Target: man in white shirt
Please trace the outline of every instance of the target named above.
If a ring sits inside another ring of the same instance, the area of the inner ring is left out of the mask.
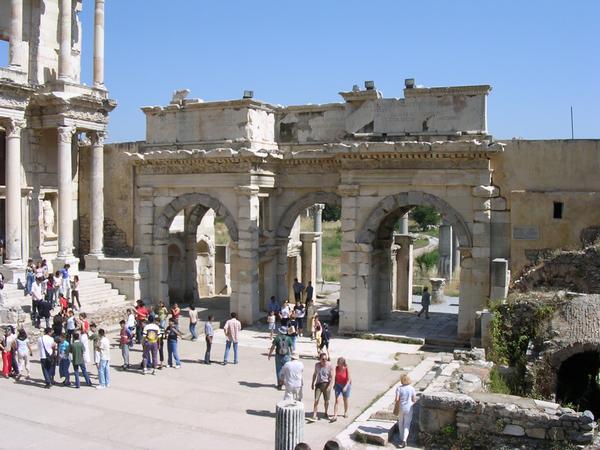
[[[110,376],[109,372],[110,368],[110,344],[109,340],[105,335],[105,329],[99,329],[98,332],[99,338],[100,336],[97,351],[98,349],[100,361],[98,378],[99,376],[99,384],[96,389],[102,389],[110,387]]]
[[[31,317],[34,324],[38,324],[39,308],[40,303],[43,298],[43,291],[42,278],[37,278],[35,282],[33,283],[30,291],[32,304],[31,313]]]
[[[303,364],[299,359],[299,355],[297,352],[293,352],[291,356],[291,360],[285,363],[281,370],[280,377],[280,382],[282,382],[285,388],[284,400],[291,400],[302,401],[303,373]]]
[[[41,367],[45,382],[45,387],[50,388],[53,382],[55,366],[54,360],[54,356],[56,349],[56,344],[52,336],[53,332],[51,328],[46,328],[44,331],[45,334],[38,339],[38,347]]]
[[[231,318],[226,322],[223,329],[226,337],[226,344],[224,356],[224,360],[223,365],[227,364],[230,350],[230,349],[233,344],[234,356],[234,364],[238,364],[238,344],[239,334],[241,330],[241,324],[239,320],[237,320],[237,313],[233,312],[230,315]]]

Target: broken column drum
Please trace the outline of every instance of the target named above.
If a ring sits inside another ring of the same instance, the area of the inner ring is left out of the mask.
[[[277,402],[276,409],[275,450],[293,450],[296,445],[303,440],[303,432],[305,416],[304,407],[303,403],[291,400]]]

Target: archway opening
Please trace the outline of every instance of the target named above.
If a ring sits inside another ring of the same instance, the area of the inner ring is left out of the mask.
[[[281,303],[287,299],[292,305],[298,297],[308,306],[309,300],[313,304],[307,313],[310,317],[314,312],[318,312],[321,320],[336,325],[339,318],[339,301],[341,270],[341,242],[342,238],[341,219],[341,200],[336,193],[314,192],[299,198],[289,206],[279,220],[277,230],[277,238],[279,250],[277,275],[278,281],[276,298]],[[298,295],[298,287],[304,287],[302,293]],[[312,321],[308,320],[306,325],[310,326]]]
[[[464,220],[453,208],[442,199],[423,192],[407,192],[386,197],[374,208],[358,237],[358,242],[371,244],[369,287],[369,321],[380,321],[372,327],[387,332],[393,331],[400,334],[421,338],[437,338],[456,341],[459,324],[459,301],[461,289],[465,279],[460,272],[461,252],[470,249],[472,242],[471,234]],[[421,312],[423,291],[426,287],[430,296],[429,310],[424,310],[421,317],[414,314]],[[418,324],[418,320],[429,318],[435,320]],[[444,292],[449,287],[451,292]]]
[[[600,351],[586,351],[574,355],[565,360],[559,368],[558,375],[556,393],[557,400],[564,406],[570,406],[579,411],[590,410],[596,417],[600,416]]]
[[[235,288],[228,274],[232,272],[229,267],[229,247],[237,244],[238,232],[236,222],[226,207],[217,199],[206,194],[193,193],[181,195],[170,202],[156,220],[154,228],[154,242],[158,255],[157,264],[152,268],[156,282],[156,289],[153,299],[154,303],[168,300],[171,304],[176,302],[182,305],[195,305],[202,312],[214,315],[216,320],[222,320],[229,314],[231,291]],[[215,245],[215,232],[216,222],[221,223],[227,242],[221,253],[224,257],[220,259],[219,245]],[[220,280],[218,275],[223,275],[224,279]]]

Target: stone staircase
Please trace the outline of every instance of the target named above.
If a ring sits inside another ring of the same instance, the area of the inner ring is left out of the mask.
[[[79,272],[80,284],[80,300],[82,307],[81,311],[84,311],[88,313],[107,308],[125,306],[129,303],[133,306],[133,298],[130,302],[124,295],[119,294],[118,290],[113,288],[105,279],[100,277],[97,272],[85,271]],[[29,312],[31,307],[31,299],[29,295],[24,295],[24,290],[16,284],[10,284],[6,283],[3,290],[4,298],[4,304],[9,308],[17,305],[21,306],[25,312]]]

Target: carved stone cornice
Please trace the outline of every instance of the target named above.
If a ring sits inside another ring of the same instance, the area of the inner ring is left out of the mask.
[[[259,187],[254,185],[241,185],[234,187],[234,191],[239,195],[248,196],[253,196],[258,194],[259,192]]]

